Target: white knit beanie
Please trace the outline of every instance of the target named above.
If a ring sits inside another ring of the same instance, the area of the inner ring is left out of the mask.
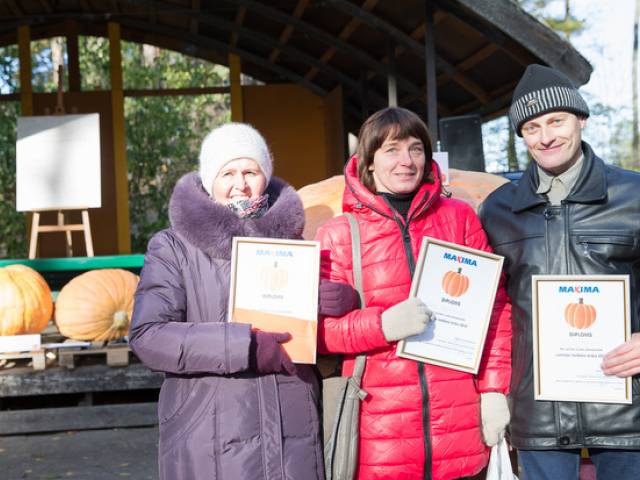
[[[220,170],[230,161],[240,158],[249,158],[255,160],[266,177],[266,182],[268,186],[273,170],[272,159],[265,140],[259,132],[248,124],[238,123],[229,123],[216,128],[207,135],[202,144],[199,158],[200,166],[200,175],[203,186],[211,197],[213,182]]]

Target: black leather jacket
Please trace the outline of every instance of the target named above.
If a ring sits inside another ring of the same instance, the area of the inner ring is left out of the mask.
[[[569,196],[557,207],[551,206],[544,195],[537,194],[538,177],[535,162],[530,165],[517,185],[513,183],[505,184],[490,195],[480,208],[480,217],[495,252],[505,257],[504,270],[507,280],[507,289],[513,303],[513,320],[510,436],[513,446],[524,449],[564,449],[584,447],[598,447],[640,449],[640,376],[632,378],[633,405],[540,401],[534,401],[531,322],[531,275],[537,274],[630,274],[631,306],[631,330],[639,332],[640,282],[640,174],[604,164],[593,152],[589,145],[583,142],[584,163],[578,179]]]

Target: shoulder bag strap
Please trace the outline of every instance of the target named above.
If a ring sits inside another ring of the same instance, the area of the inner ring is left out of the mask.
[[[360,234],[358,222],[354,215],[349,212],[344,213],[349,223],[351,237],[352,251],[353,277],[355,287],[360,297],[362,309],[366,306],[363,288],[362,273]],[[352,377],[360,384],[366,361],[366,354],[361,354],[356,357]]]

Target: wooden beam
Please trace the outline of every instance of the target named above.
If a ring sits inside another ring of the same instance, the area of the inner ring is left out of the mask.
[[[149,18],[151,23],[153,24],[157,24],[158,12],[156,7],[155,6],[151,6],[149,10]]]
[[[354,17],[344,26],[338,37],[341,41],[346,41],[361,23],[361,19]],[[328,63],[338,50],[336,46],[332,46],[324,52],[320,58],[321,63]],[[379,0],[366,0],[361,7],[364,11],[371,11],[377,4]],[[318,69],[312,68],[304,77],[311,81],[318,73]]]
[[[231,37],[230,44],[233,48],[237,47],[238,42],[239,38],[239,33],[245,18],[247,11],[247,7],[241,6],[238,10],[234,23],[238,28],[232,32]]]
[[[229,54],[229,73],[231,89],[231,119],[235,122],[243,122],[244,118],[243,100],[241,80],[241,64],[240,57],[235,54]]]
[[[398,107],[398,97],[396,75],[396,68],[394,47],[391,41],[389,39],[387,45],[388,56],[387,56],[390,69],[387,80],[388,90],[388,107]]]
[[[53,9],[49,0],[39,0],[39,2],[42,7],[45,11],[45,12],[49,14],[53,13]]]
[[[562,59],[563,65],[570,64],[580,72],[565,71],[570,78],[575,73],[583,80],[572,79],[579,84],[586,83],[590,74],[585,67],[586,60],[582,58],[583,62],[579,60],[580,54],[571,47],[567,42],[563,42],[548,28],[529,15],[525,14],[515,2],[495,2],[495,0],[458,0],[455,5],[451,1],[431,0],[441,8],[461,20],[497,46],[512,58],[524,66],[534,62],[545,61],[552,64],[547,58],[549,53]],[[481,23],[469,10],[487,21]],[[518,39],[515,42],[511,37]],[[582,75],[587,75],[585,80]]]
[[[224,0],[225,2],[244,7],[250,10],[254,14],[260,15],[280,23],[293,25],[295,29],[300,31],[317,41],[333,47],[351,57],[353,61],[366,66],[384,76],[388,73],[388,67],[364,51],[351,45],[344,41],[309,23],[294,17],[262,2],[254,0]],[[409,92],[416,93],[419,89],[415,83],[403,76],[398,75],[398,86]],[[300,76],[300,80],[294,80],[316,92],[325,90],[304,77]],[[151,4],[162,5],[166,8],[175,8],[175,6],[158,0],[136,0],[136,4]],[[267,59],[263,62],[259,56],[251,54],[254,59],[251,63],[267,63],[266,69],[277,70]],[[175,14],[190,15],[190,11],[178,8]],[[296,73],[288,71],[287,76],[297,78],[299,77]],[[137,23],[132,19],[126,19],[126,23]],[[246,59],[250,53],[245,51],[242,57]],[[219,43],[215,39],[206,38],[213,43]],[[125,18],[120,21],[125,23]],[[214,17],[219,21],[219,17]]]
[[[293,26],[289,25],[286,25],[279,38],[279,43],[282,45],[286,44],[294,30]],[[309,0],[299,0],[296,6],[292,15],[295,18],[301,18],[302,15],[307,5]],[[276,61],[281,51],[279,48],[275,48],[271,53],[268,60],[272,63]]]
[[[219,51],[224,51],[237,54],[242,59],[251,62],[288,80],[300,84],[306,88],[321,96],[327,95],[327,90],[311,82],[306,81],[302,76],[290,70],[269,62],[268,59],[249,51],[236,47],[232,47],[224,42],[208,37],[204,37],[201,35],[195,35],[172,28],[159,25],[151,25],[147,22],[144,22],[130,18],[123,18],[119,20],[121,24],[136,29],[140,29],[150,33],[155,33],[160,34],[168,38],[173,38],[180,41],[181,44],[190,47],[195,46],[199,46]]]
[[[126,368],[113,368],[104,364],[98,365],[81,365],[72,370],[58,367],[48,368],[42,371],[35,371],[28,369],[26,375],[24,369],[17,368],[2,370],[0,374],[0,398],[71,393],[100,392],[151,389],[160,388],[164,377],[164,373],[151,371],[141,363],[132,363]]]
[[[15,0],[6,0],[6,3],[9,9],[12,13],[13,15],[18,16],[22,16],[25,14],[24,13]]]
[[[499,49],[495,43],[489,43],[461,62],[455,65],[456,70],[460,72],[464,72],[472,68],[483,60],[487,58]],[[451,78],[449,74],[443,73],[438,78],[438,86],[442,86]]]
[[[427,115],[427,124],[429,128],[434,146],[437,145],[438,137],[437,98],[436,71],[436,60],[435,37],[432,6],[426,2],[425,7],[425,39],[424,56],[426,57],[425,68],[425,72],[427,95],[427,103],[426,107]]]
[[[31,39],[30,26],[19,26],[17,34],[18,38],[20,83],[20,90],[21,112],[21,116],[29,116],[33,115],[33,99],[32,76],[32,69],[30,43]]]
[[[77,26],[77,22],[73,20],[66,21],[66,38],[67,46],[68,68],[69,91],[74,92],[79,92],[81,89],[81,75],[79,63],[78,27]]]
[[[425,24],[423,23],[417,27],[410,35],[411,38],[417,41],[423,39],[425,32]],[[444,19],[446,15],[441,11],[437,11],[434,15],[434,28]],[[397,45],[394,50],[395,55],[396,59],[406,51],[406,47],[403,45]],[[389,57],[388,55],[382,58],[382,62],[386,64],[389,62]],[[369,78],[373,78],[376,74],[376,72],[369,72]]]
[[[15,93],[11,94],[0,94],[0,102],[7,102],[20,101],[21,99],[21,94],[19,93]]]
[[[388,35],[395,41],[406,46],[409,50],[413,52],[421,58],[426,60],[425,52],[421,45],[415,40],[405,33],[386,21],[369,12],[363,10],[357,6],[346,0],[332,0],[331,4],[348,14],[360,19],[371,26]],[[449,74],[452,78],[464,88],[485,103],[489,102],[490,98],[481,86],[471,79],[456,71],[454,66],[441,57],[437,55],[435,59],[437,67]],[[425,4],[425,8],[428,6],[432,8],[431,4]]]
[[[477,101],[470,102],[454,109],[452,113],[454,115],[465,112],[477,114],[486,119],[489,114],[493,118],[501,115],[494,115],[495,111],[504,109],[509,107],[513,93],[513,91],[519,80],[515,80],[494,90],[490,94],[493,99],[489,104],[482,105]]]
[[[109,21],[108,28],[111,87],[112,126],[113,134],[113,150],[115,171],[117,246],[119,254],[126,254],[131,252],[128,193],[128,168],[126,155],[123,84],[122,71],[121,44],[121,29],[119,24]]]
[[[206,95],[215,94],[229,94],[231,91],[231,87],[227,86],[223,86],[219,87],[196,87],[167,89],[124,89],[124,97],[143,97],[166,96]]]
[[[332,77],[343,84],[357,90],[359,86],[357,81],[338,69],[322,63],[316,58],[290,45],[282,45],[274,38],[252,30],[244,29],[243,34],[246,38],[257,44],[279,49],[283,55],[289,57],[302,64],[313,66],[329,76]],[[221,29],[239,33],[240,27],[236,24],[219,17],[203,13],[200,16],[200,23],[217,29]],[[184,9],[180,9],[162,2],[155,0],[138,0],[138,2],[150,5],[152,4],[161,5],[162,10],[176,15],[185,13]],[[419,94],[419,90],[416,86],[411,84],[406,80],[399,79],[406,90],[414,93]],[[378,94],[372,93],[370,98],[375,101],[379,107],[386,105],[386,100]],[[308,85],[315,85],[309,81],[305,79],[300,83]],[[265,59],[264,62],[270,65],[277,65]],[[202,37],[197,36],[197,42],[202,42]]]
[[[80,4],[82,8],[85,13],[89,13],[91,12],[91,8],[87,0],[80,0]]]
[[[4,411],[0,412],[0,435],[20,435],[50,432],[87,430],[115,428],[152,426],[158,424],[157,403],[153,402],[139,403],[115,404],[51,408],[41,408]]]
[[[198,34],[198,24],[199,26],[198,16],[192,16],[190,20],[190,30],[192,34]],[[200,0],[191,0],[191,9],[198,13],[199,15],[200,11]]]

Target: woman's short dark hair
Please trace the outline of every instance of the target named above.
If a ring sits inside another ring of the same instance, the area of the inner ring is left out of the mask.
[[[414,113],[406,109],[398,107],[389,107],[373,113],[362,125],[359,134],[356,154],[358,159],[357,167],[359,180],[372,192],[376,194],[376,189],[373,175],[369,168],[373,162],[375,153],[388,138],[403,140],[409,137],[414,137],[422,141],[424,148],[426,162],[423,182],[428,181],[430,170],[430,161],[432,157],[432,145],[428,129],[424,122]]]

